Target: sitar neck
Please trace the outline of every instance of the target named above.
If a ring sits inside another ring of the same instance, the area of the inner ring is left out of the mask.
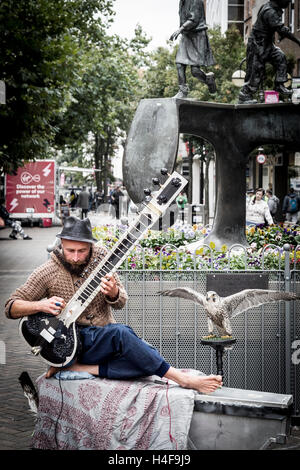
[[[65,321],[67,327],[76,320],[88,306],[100,291],[100,286],[102,277],[109,273],[114,273],[124,261],[129,253],[131,251],[147,230],[151,228],[161,215],[155,210],[151,210],[148,205],[139,215],[131,227],[126,230],[126,231],[109,252],[105,256],[98,265],[80,287],[59,316],[61,320]]]
[[[152,197],[148,196],[149,201],[144,204],[144,208],[129,229],[123,235],[114,246],[110,252],[108,253],[76,292],[65,308],[58,317],[69,327],[82,313],[88,306],[100,291],[100,286],[102,277],[109,273],[114,273],[123,262],[128,254],[134,247],[141,238],[147,229],[150,229],[153,225],[165,211],[187,183],[187,180],[180,174],[173,172],[162,186],[156,195]],[[161,172],[164,175],[168,174],[164,168]]]

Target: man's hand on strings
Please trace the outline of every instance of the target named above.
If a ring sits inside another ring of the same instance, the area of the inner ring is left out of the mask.
[[[40,307],[40,311],[42,312],[49,313],[53,315],[57,315],[60,314],[63,309],[66,305],[66,303],[63,298],[57,296],[53,296],[50,298],[44,299],[40,301],[39,300]]]
[[[115,279],[112,273],[110,273],[106,275],[101,279],[100,290],[103,294],[113,299],[117,297],[119,292],[119,289]]]

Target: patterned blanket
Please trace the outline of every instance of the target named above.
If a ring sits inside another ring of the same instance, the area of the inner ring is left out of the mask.
[[[98,378],[81,380],[57,380],[56,378],[46,379],[44,375],[37,380],[39,392],[39,409],[33,438],[32,447],[36,449],[43,449],[128,450],[183,450],[187,448],[188,435],[193,412],[195,391],[182,388],[176,384],[154,376],[133,380],[111,380]]]

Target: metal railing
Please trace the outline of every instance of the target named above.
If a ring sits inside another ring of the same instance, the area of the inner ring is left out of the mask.
[[[209,267],[204,270],[199,269],[199,255],[194,255],[194,267],[186,270],[182,269],[179,249],[173,247],[178,265],[178,269],[164,269],[163,264],[163,249],[161,250],[159,267],[155,270],[149,269],[145,265],[140,269],[133,269],[127,264],[119,273],[129,296],[128,302],[122,310],[114,311],[114,315],[117,321],[131,326],[137,334],[157,348],[167,361],[176,367],[198,369],[208,374],[216,373],[215,354],[213,350],[201,344],[201,338],[207,334],[207,318],[202,307],[184,299],[160,296],[157,292],[167,289],[186,286],[205,294],[207,290],[207,276],[213,274],[236,275],[237,285],[243,277],[247,281],[247,276],[267,276],[269,290],[290,291],[300,294],[300,271],[296,269],[296,254],[300,249],[300,245],[296,249],[293,264],[290,259],[290,246],[286,244],[283,250],[276,246],[268,245],[262,251],[262,260],[261,269],[257,270],[249,269],[247,262],[247,250],[241,246],[232,246],[228,252],[228,267],[222,271],[216,269],[212,252]],[[300,300],[290,302],[279,301],[249,310],[232,319],[233,336],[238,340],[232,350],[227,351],[224,356],[224,384],[230,387],[291,394],[294,396],[294,412],[300,415],[300,314]],[[237,248],[244,254],[245,262],[243,269],[231,269],[230,260]],[[278,269],[266,269],[265,257],[270,249],[278,251]]]
[[[296,253],[300,252],[300,245],[294,249],[294,262],[290,260],[291,250],[288,244],[282,249],[272,244],[264,247],[261,254],[261,269],[254,269],[248,265],[248,253],[245,247],[238,245],[231,246],[226,257],[227,262],[220,272],[212,249],[206,245],[201,245],[210,254],[208,264],[202,263],[202,256],[194,254],[188,268],[184,267],[181,249],[169,245],[161,248],[158,262],[155,269],[149,268],[146,261],[145,249],[141,251],[142,262],[139,269],[134,269],[128,260],[118,272],[129,298],[124,308],[113,312],[116,321],[131,326],[137,334],[157,348],[167,361],[175,367],[198,369],[207,374],[216,373],[215,353],[212,349],[201,344],[201,338],[207,334],[207,318],[202,306],[193,303],[183,299],[162,296],[157,293],[167,289],[186,286],[205,294],[207,290],[207,280],[209,275],[227,275],[236,276],[237,285],[243,280],[247,282],[254,273],[259,277],[267,276],[268,288],[274,290],[295,292],[300,296],[300,271],[297,267]],[[224,385],[228,387],[292,394],[294,398],[294,413],[300,415],[300,300],[290,302],[279,301],[249,310],[232,319],[233,336],[237,340],[232,350],[225,351],[224,359]],[[278,253],[278,269],[267,269],[266,257],[270,249]],[[175,268],[168,269],[163,261],[167,247],[176,259]],[[230,265],[237,249],[244,257],[244,264],[237,269]],[[48,247],[48,253],[54,248],[54,244]]]

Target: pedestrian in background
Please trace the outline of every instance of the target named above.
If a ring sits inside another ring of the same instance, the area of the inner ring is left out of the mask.
[[[264,225],[266,224],[271,225],[274,223],[267,203],[263,199],[265,192],[262,188],[258,188],[255,193],[255,197],[247,204],[246,209],[246,225]]]
[[[248,189],[246,193],[246,205],[248,205],[252,200],[255,196],[255,190],[251,188],[252,189]]]
[[[125,187],[123,185],[121,188],[123,195],[120,200],[121,202],[121,216],[126,217],[127,217],[128,213],[129,199],[130,199],[127,191]]]
[[[69,205],[61,195],[60,200],[60,216],[62,224],[63,225],[66,218],[70,216],[70,207]]]
[[[94,195],[92,191],[92,187],[89,191],[89,204],[88,211],[92,211],[93,210],[94,202]]]
[[[184,208],[188,201],[186,195],[184,191],[183,191],[177,196],[176,201],[177,205],[181,213],[181,218],[184,223]]]
[[[89,194],[86,190],[86,188],[87,187],[83,186],[81,191],[78,196],[77,203],[77,207],[81,208],[81,219],[82,219],[86,218],[88,213],[89,207]]]
[[[278,212],[279,204],[280,202],[278,197],[275,195],[273,195],[273,193],[271,189],[267,189],[266,191],[267,201],[270,212],[274,222],[274,219],[275,221],[277,210]]]
[[[119,219],[120,217],[120,209],[121,197],[125,196],[121,190],[121,186],[119,184],[111,194],[111,200],[113,205],[115,209],[116,218]]]
[[[77,200],[77,196],[74,190],[72,188],[70,195],[69,201],[70,205],[70,208],[73,209],[76,207]]]
[[[295,192],[293,187],[291,187],[289,193],[284,197],[282,211],[286,221],[288,222],[292,222],[293,224],[297,224],[298,220],[298,212],[300,208],[300,199]]]
[[[96,190],[95,195],[95,210],[97,211],[100,206],[100,205],[104,203],[104,191],[102,191]]]

